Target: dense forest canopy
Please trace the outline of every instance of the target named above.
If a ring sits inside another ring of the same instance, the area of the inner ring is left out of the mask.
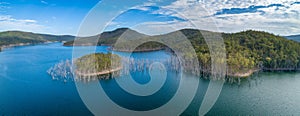
[[[85,55],[85,56],[78,58],[75,62],[76,67],[77,71],[85,73],[95,73],[110,70],[118,68],[122,66],[121,61],[121,57],[117,56],[119,55],[109,53],[107,54],[99,53],[95,53],[93,54]]]
[[[297,70],[300,65],[299,58],[300,60],[300,43],[277,36],[269,33],[249,30],[250,31],[245,31],[237,33],[229,34],[223,33],[222,35],[226,46],[227,64],[227,70],[228,68],[227,74],[244,73],[250,70],[254,70],[258,69],[272,71],[276,70],[280,71]],[[210,64],[210,57],[209,50],[203,38],[200,33],[190,36],[189,38],[193,44],[197,52],[198,58],[202,65],[204,69],[210,69],[210,65],[206,66],[206,64]]]

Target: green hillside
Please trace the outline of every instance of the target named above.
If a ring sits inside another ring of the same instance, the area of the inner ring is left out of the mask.
[[[126,38],[129,39],[133,36],[145,37],[147,35],[142,34],[130,29],[126,28],[120,28],[112,31],[104,32],[101,34],[93,36],[87,37],[81,37],[77,38],[75,44],[74,41],[69,41],[65,43],[64,42],[64,46],[71,46],[76,45],[74,46],[91,45],[111,45],[115,43],[117,43],[116,42],[122,34],[126,32],[126,33],[130,33],[130,37]]]
[[[57,36],[55,35],[39,34],[29,32],[13,31],[8,31],[4,32],[0,32],[0,46],[3,46],[13,44],[28,43],[33,44],[45,42],[52,41],[70,41],[74,39],[74,36],[65,35]]]
[[[300,43],[290,40],[284,38],[279,36],[265,32],[255,31],[249,30],[251,31],[246,31],[242,32],[229,34],[223,33],[222,35],[226,46],[227,64],[227,75],[240,75],[248,72],[251,70],[258,70],[256,69],[267,71],[293,71],[298,70],[300,64],[299,59],[300,61]],[[209,50],[200,32],[195,32],[187,35],[191,41],[197,53],[199,61],[202,65],[202,69],[210,69],[210,55]],[[194,36],[188,36],[192,34]],[[192,32],[191,30],[187,32]]]

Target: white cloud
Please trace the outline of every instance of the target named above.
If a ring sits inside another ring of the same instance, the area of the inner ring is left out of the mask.
[[[113,21],[111,22],[106,26],[115,26],[119,27],[121,24],[121,22],[117,22]]]
[[[35,20],[27,19],[16,19],[9,15],[0,15],[0,29],[1,31],[12,30],[18,30],[27,31],[38,32],[42,32],[46,30],[47,28],[45,26],[38,24],[39,23]]]
[[[258,6],[266,6],[272,4],[276,4],[289,5],[295,2],[295,0],[200,0],[199,3],[203,4],[204,7],[208,9],[218,10],[226,8],[231,8],[235,7],[242,8],[246,8],[253,5]]]
[[[291,5],[297,1],[293,0],[230,0],[178,0],[166,6],[162,6],[160,10],[152,12],[158,14],[169,15],[179,17],[183,19],[187,19],[197,25],[196,28],[213,31],[230,32],[236,32],[244,30],[252,29],[266,31],[281,35],[300,34],[300,4]],[[257,6],[267,6],[273,4],[281,4],[285,7],[279,7],[275,6],[266,8],[262,8],[258,9],[265,12],[264,13],[258,12],[234,14],[224,14],[215,16],[214,14],[219,11],[223,9],[238,8],[247,8],[254,5]],[[170,24],[167,22],[155,22],[155,26],[160,25],[159,28],[164,25],[172,26],[179,29],[192,26],[190,22],[179,22],[175,24]],[[151,31],[156,29],[143,29]],[[153,22],[148,24],[153,26]],[[152,26],[144,26],[147,27],[154,27]]]
[[[144,33],[150,35],[156,35],[163,34],[175,31],[180,29],[184,29],[180,27],[188,28],[193,26],[192,25],[186,22],[181,22],[177,20],[173,20],[175,21],[159,22],[145,22],[138,25],[136,25],[133,27],[132,28],[139,31],[139,32]]]
[[[150,9],[148,7],[142,6],[137,6],[130,9],[134,9],[144,11],[148,11]]]

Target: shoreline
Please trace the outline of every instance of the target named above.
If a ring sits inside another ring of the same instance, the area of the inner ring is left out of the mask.
[[[86,44],[82,44],[72,45],[65,45],[64,41],[62,46],[69,47],[74,47],[79,46],[77,47],[87,46],[85,47],[92,46],[98,46],[100,45],[95,45],[91,43]],[[102,46],[101,44],[100,46]]]
[[[79,44],[75,44],[73,43],[72,45],[63,43],[63,46],[69,47],[73,47],[77,46],[79,47],[83,47],[88,46],[86,47],[91,46],[106,46],[110,47],[106,50],[110,51],[123,52],[149,52],[156,51],[165,50],[168,48],[164,47],[157,48],[147,49],[136,49],[132,51],[128,50],[116,49],[113,47],[113,44],[106,44],[96,45],[92,43]]]
[[[261,72],[259,71],[266,72],[295,72],[300,71],[300,68],[296,69],[298,68],[265,68],[261,69],[254,69],[248,70],[248,71],[244,73],[240,73],[239,72],[237,73],[231,74],[227,74],[225,75],[229,77],[240,78],[247,78],[252,75],[256,72]]]
[[[12,48],[22,46],[38,45],[41,44],[47,44],[59,42],[60,41],[45,41],[47,42],[33,43],[22,43],[12,44],[4,45],[0,46],[0,52],[8,48]]]
[[[263,71],[268,72],[277,71],[275,72],[280,72],[293,71],[300,71],[300,68],[266,68],[262,69]]]
[[[167,48],[157,48],[153,49],[149,49],[135,50],[131,51],[127,50],[123,50],[113,49],[110,51],[123,52],[132,52],[136,53],[145,52],[150,52],[157,51],[164,50]]]
[[[127,50],[114,49],[112,45],[108,44],[95,45],[91,44],[83,44],[69,45],[65,45],[63,42],[63,46],[70,47],[78,46],[79,47],[83,47],[88,46],[86,47],[91,46],[107,46],[111,48],[108,48],[108,51],[123,52],[132,52],[136,53],[145,52],[151,52],[155,51],[166,50],[166,49],[165,47],[161,48],[148,49],[134,50],[133,51]]]
[[[252,69],[250,70],[246,71],[248,72],[242,73],[239,72],[235,73],[226,73],[227,78],[228,77],[239,78],[246,78],[252,75],[256,72],[262,71],[259,69]]]
[[[77,71],[75,71],[75,74],[81,77],[86,77],[95,76],[104,75],[116,72],[121,70],[122,68],[123,67],[119,67],[117,68],[108,70],[100,71],[102,72],[88,73],[84,73]]]

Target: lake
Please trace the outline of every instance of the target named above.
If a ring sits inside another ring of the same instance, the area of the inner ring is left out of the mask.
[[[60,61],[72,58],[72,47],[65,47],[60,43],[45,44],[30,46],[23,46],[5,49],[0,54],[0,115],[92,115],[92,114],[81,99],[76,88],[75,82],[71,81],[65,82],[58,80],[54,80],[48,75],[46,71]],[[212,108],[207,115],[300,115],[300,73],[259,73],[258,75],[247,79],[242,79],[241,84],[235,84],[225,83],[216,104]],[[170,101],[178,89],[178,85],[181,79],[177,78],[180,74],[171,71],[166,74],[165,82],[158,91],[152,90],[153,94],[148,96],[143,96],[133,95],[122,89],[121,83],[127,83],[129,77],[122,77],[111,80],[100,81],[101,86],[103,87],[105,92],[115,103],[124,108],[139,111],[145,111],[157,108]],[[193,77],[187,78],[181,78],[190,81],[199,81],[199,86],[195,97],[192,102],[182,115],[197,115],[205,91],[208,85],[209,81],[200,79]],[[134,53],[131,57],[138,58],[164,59],[169,55],[163,51],[154,51],[156,52],[138,53]],[[134,81],[142,85],[150,82],[149,72],[130,72]],[[97,52],[102,52],[106,53],[106,46],[97,47]],[[86,85],[98,83],[98,81],[83,83]],[[158,86],[159,82],[153,85]],[[121,55],[126,53],[116,53]],[[155,71],[150,73],[156,74]],[[182,75],[188,76],[186,73]],[[191,87],[193,85],[187,85]]]

